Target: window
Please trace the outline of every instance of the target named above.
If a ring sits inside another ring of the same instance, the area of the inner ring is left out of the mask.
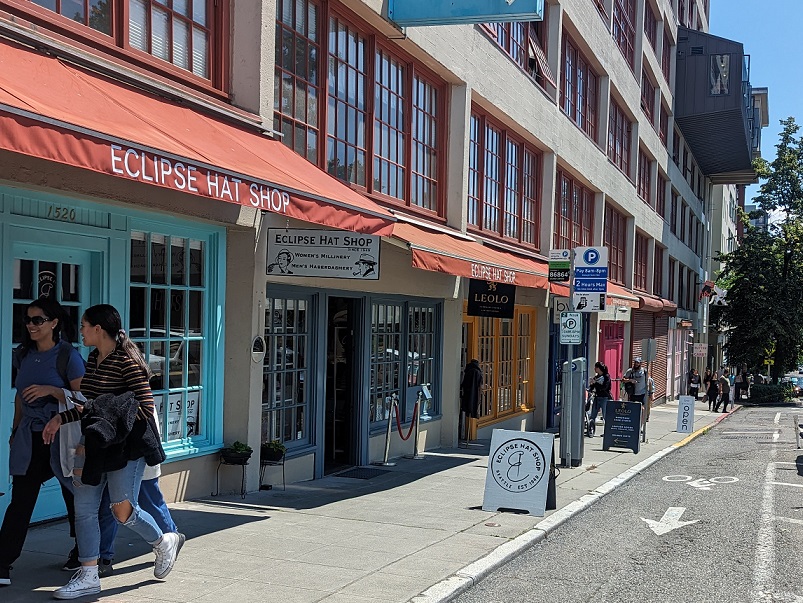
[[[646,69],[642,71],[641,90],[641,108],[651,124],[655,123],[654,115],[655,95],[655,87],[647,74]]]
[[[559,169],[557,175],[555,210],[555,230],[553,238],[553,249],[568,249],[579,246],[590,246],[592,242],[594,203],[593,193]]]
[[[678,269],[678,305],[683,309],[687,309],[686,285],[687,279],[685,266],[683,264],[679,264]]]
[[[429,212],[441,212],[439,179],[443,131],[443,84],[428,76],[413,61],[382,45],[376,36],[365,33],[337,14],[312,0],[279,0],[277,4],[277,51],[275,81],[274,128],[282,133],[285,144],[340,179],[371,195]],[[319,71],[325,59],[326,73]]]
[[[606,10],[604,0],[593,0],[594,3],[600,16],[607,25],[609,19],[608,14]]]
[[[635,44],[636,6],[635,0],[613,0],[613,26],[612,33],[615,41],[631,69],[634,69]]]
[[[539,232],[541,173],[541,155],[531,146],[518,140],[513,134],[500,126],[495,125],[487,116],[475,112],[471,114],[470,131],[469,162],[468,223],[472,227],[523,243],[539,247]]]
[[[639,149],[638,160],[637,194],[645,203],[650,204],[651,174],[651,165],[652,163],[650,159],[643,150]]]
[[[197,449],[203,439],[213,444],[216,415],[220,410],[214,372],[219,359],[216,341],[219,335],[214,330],[210,308],[217,307],[211,296],[210,269],[217,266],[217,258],[210,254],[213,239],[190,232],[171,234],[132,230],[130,243],[129,335],[142,351],[152,373],[150,381],[163,440],[177,448],[187,445]],[[197,438],[193,445],[187,442]]]
[[[608,157],[626,176],[630,177],[630,165],[632,130],[632,124],[623,110],[618,103],[611,99],[610,105],[609,126]]]
[[[514,414],[532,409],[534,404],[533,395],[534,358],[532,351],[535,339],[536,310],[517,306],[512,319],[498,319],[483,317],[464,317],[464,321],[472,325],[473,340],[468,342],[468,347],[478,360],[484,377],[480,392],[479,411],[479,426],[484,425]]]
[[[33,0],[29,3],[55,13],[51,15],[35,7],[26,8],[26,17],[38,22],[75,32],[78,38],[95,46],[102,45],[117,55],[123,54],[136,62],[192,80],[221,89],[225,88],[224,73],[228,43],[222,25],[229,6],[207,0]]]
[[[265,330],[266,350],[263,365],[262,442],[281,441],[288,447],[311,443],[310,387],[314,387],[314,379],[311,373],[310,359],[312,328],[311,300],[305,297],[294,296],[290,297],[269,297],[266,302],[265,317]]]
[[[597,103],[598,77],[581,52],[577,49],[568,35],[564,34],[563,57],[563,75],[560,101],[563,112],[573,121],[593,140],[597,141]]]
[[[671,197],[670,218],[670,230],[674,235],[678,236],[677,223],[677,215],[679,199],[679,195],[673,192]]]
[[[372,302],[370,380],[370,420],[373,427],[383,425],[389,417],[394,401],[399,403],[399,415],[402,421],[411,421],[421,385],[425,386],[434,394],[435,361],[438,343],[436,339],[436,306],[423,304],[384,302]],[[432,401],[422,400],[421,414],[423,418],[439,412]]]
[[[670,300],[678,304],[679,298],[676,292],[676,286],[677,264],[676,260],[670,257],[669,262],[668,294]]]
[[[653,285],[653,289],[652,293],[657,296],[662,297],[663,271],[664,256],[665,250],[656,244],[654,252],[654,264]]]
[[[663,45],[661,59],[661,67],[662,73],[666,82],[669,83],[670,81],[672,46],[671,37],[665,28],[663,34]]]
[[[643,291],[647,291],[647,277],[648,255],[648,238],[638,233],[637,232],[635,240],[634,271],[634,288]]]
[[[658,179],[655,211],[663,218],[666,218],[666,194],[667,180],[659,174]]]
[[[673,132],[672,159],[676,166],[680,167],[681,163],[681,155],[682,151],[679,132],[675,129]]]
[[[609,276],[610,280],[617,283],[624,284],[625,280],[625,262],[626,256],[625,251],[627,236],[626,228],[627,220],[625,216],[614,209],[610,206],[606,204],[605,211],[604,221],[603,243],[609,250]]]
[[[688,217],[689,209],[687,204],[682,201],[681,204],[681,216],[679,226],[679,230],[677,234],[678,237],[682,242],[687,243],[686,237],[688,230]]]
[[[495,23],[484,24],[483,27],[502,50],[506,52],[513,60],[544,89],[548,83],[557,88],[557,85],[546,55],[546,29],[548,5],[544,5],[545,15],[543,21],[529,22]]]
[[[668,136],[669,119],[669,115],[668,111],[662,101],[660,104],[659,133],[659,138],[665,148],[667,146]]]
[[[657,48],[657,19],[652,7],[647,3],[645,6],[645,14],[644,27],[645,37],[655,51]]]

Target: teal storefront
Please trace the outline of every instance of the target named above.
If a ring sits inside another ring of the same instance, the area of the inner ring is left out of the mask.
[[[54,297],[65,306],[76,326],[85,308],[96,303],[111,303],[119,309],[130,335],[144,352],[152,372],[151,386],[157,403],[168,460],[185,459],[219,450],[223,441],[223,365],[226,228],[130,207],[0,186],[0,432],[4,443],[10,433],[14,414],[14,391],[11,387],[11,351],[21,339],[23,326],[21,319],[27,304],[41,295]],[[65,515],[64,503],[55,479],[43,487],[32,521],[41,521]],[[9,504],[11,479],[8,473],[8,445],[0,445],[0,493],[0,516]],[[90,349],[79,347],[85,358]]]

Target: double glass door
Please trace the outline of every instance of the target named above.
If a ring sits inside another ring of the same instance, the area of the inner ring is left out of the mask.
[[[11,292],[10,298],[3,295],[2,304],[2,353],[4,375],[0,381],[3,385],[2,407],[0,407],[0,433],[9,434],[13,420],[15,391],[10,387],[11,351],[22,342],[25,326],[22,319],[30,302],[42,297],[55,299],[63,306],[69,318],[69,324],[63,325],[62,334],[75,343],[85,358],[89,350],[81,347],[78,332],[83,311],[89,306],[101,302],[101,274],[104,253],[102,248],[88,249],[86,238],[67,234],[41,233],[27,229],[14,235],[2,265],[2,291]],[[58,483],[54,478],[42,487],[32,521],[39,521],[64,516],[66,512]],[[8,446],[0,446],[0,491],[7,494],[0,498],[0,511],[4,511],[10,500],[11,478],[8,474]]]

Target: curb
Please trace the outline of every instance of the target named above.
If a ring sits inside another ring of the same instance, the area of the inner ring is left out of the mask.
[[[697,430],[684,439],[657,452],[587,494],[563,507],[526,532],[496,548],[485,556],[459,570],[452,575],[442,580],[411,599],[407,603],[447,603],[473,587],[490,574],[545,539],[548,535],[573,517],[584,511],[603,497],[629,481],[647,468],[710,430],[743,406],[736,406],[732,411],[717,418],[713,423]]]

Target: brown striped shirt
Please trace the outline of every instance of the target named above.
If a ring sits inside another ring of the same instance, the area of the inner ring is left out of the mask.
[[[140,405],[138,419],[144,419],[149,415],[154,416],[154,402],[147,375],[143,369],[119,347],[118,347],[98,365],[98,349],[93,350],[89,355],[86,367],[86,372],[81,382],[81,392],[89,401],[104,394],[122,395],[127,392],[133,392]],[[61,413],[64,423],[80,420],[80,413],[73,409]]]

